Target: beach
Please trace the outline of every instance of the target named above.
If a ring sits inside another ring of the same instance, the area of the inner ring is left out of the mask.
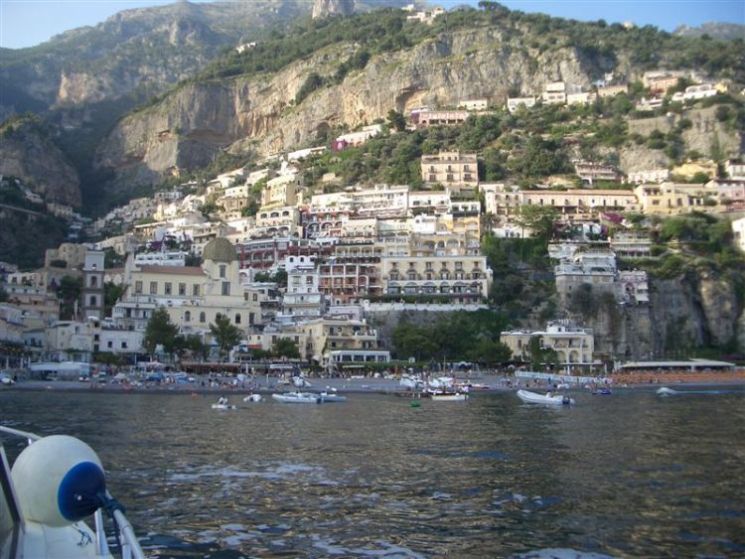
[[[241,381],[231,376],[194,375],[195,382],[122,382],[109,378],[84,381],[62,380],[20,380],[12,385],[1,385],[0,390],[36,390],[101,392],[114,393],[201,394],[228,394],[272,393],[296,390],[291,381],[274,376],[258,375]],[[605,377],[609,386],[623,389],[646,388],[653,386],[667,386],[745,385],[745,371],[729,372],[640,372],[618,373]],[[398,377],[378,378],[373,377],[331,378],[320,378],[310,377],[305,379],[309,385],[300,390],[316,392],[328,390],[344,393],[372,393],[406,395],[411,389],[401,385]],[[518,379],[508,374],[481,374],[456,377],[456,382],[461,385],[471,385],[471,393],[512,391],[521,388],[544,390],[554,387],[547,382],[539,380]],[[571,385],[572,390],[581,390],[585,387],[581,384]]]

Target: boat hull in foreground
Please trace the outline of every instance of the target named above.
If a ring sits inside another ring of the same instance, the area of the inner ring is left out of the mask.
[[[273,394],[272,398],[277,401],[282,403],[303,404],[319,404],[323,402],[322,398],[317,394],[298,392],[290,392],[292,393]]]

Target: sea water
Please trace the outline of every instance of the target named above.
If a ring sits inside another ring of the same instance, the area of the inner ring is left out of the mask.
[[[523,404],[511,393],[473,396],[468,402],[424,402],[413,409],[407,399],[381,395],[351,395],[346,403],[296,406],[271,402],[243,404],[236,395],[237,411],[211,410],[212,396],[7,391],[0,392],[1,422],[43,435],[64,433],[80,437],[98,452],[107,471],[111,491],[123,504],[149,556],[166,558],[315,557],[369,557],[402,558],[437,557],[745,557],[745,392],[660,398],[651,391],[616,392],[611,397],[576,393],[577,406],[554,409]],[[17,452],[18,441],[6,441],[6,449]]]

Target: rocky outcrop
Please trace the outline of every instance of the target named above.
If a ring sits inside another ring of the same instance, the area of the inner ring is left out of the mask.
[[[312,18],[316,19],[334,15],[345,16],[351,15],[354,11],[354,0],[315,0],[312,9]]]
[[[688,355],[693,348],[711,346],[725,347],[737,340],[742,330],[739,325],[745,322],[745,313],[736,293],[735,283],[729,277],[719,277],[707,271],[698,271],[670,280],[653,279],[650,283],[650,304],[646,306],[618,306],[614,304],[600,304],[593,316],[582,317],[586,324],[593,328],[596,354],[612,358],[625,360],[658,358],[678,355]],[[739,347],[745,350],[745,344],[740,343]]]
[[[108,101],[131,95],[141,99],[164,90],[170,85],[191,76],[218,55],[222,49],[253,39],[255,33],[270,24],[289,21],[309,12],[310,6],[305,0],[253,0],[249,2],[219,2],[203,4],[180,2],[171,5],[122,11],[96,26],[79,28],[54,37],[49,42],[30,49],[14,50],[0,49],[0,83],[12,84],[13,92],[0,98],[0,115],[18,114],[30,110],[76,107],[86,103]]]
[[[683,118],[691,121],[692,126],[682,132],[682,136],[688,150],[695,150],[707,156],[711,153],[713,144],[718,144],[720,150],[725,157],[733,157],[739,154],[743,146],[743,137],[739,131],[728,128],[727,124],[720,121],[715,117],[717,106],[688,110],[682,116],[671,113],[665,116],[633,120],[629,120],[629,133],[648,137],[655,129],[665,134],[673,130]],[[634,159],[629,156],[629,161],[623,171],[635,170],[641,167],[632,168]],[[660,150],[647,150],[659,152],[660,160],[667,159]],[[636,148],[642,150],[645,148]]]
[[[33,192],[39,195],[47,202],[56,202],[77,207],[81,204],[80,183],[77,172],[64,155],[35,123],[17,121],[5,124],[0,131],[0,175],[18,177]]]
[[[409,50],[375,56],[363,70],[350,73],[342,83],[313,92],[298,106],[294,106],[294,97],[311,71],[328,76],[355,50],[354,45],[338,45],[316,53],[310,58],[290,65],[275,75],[194,84],[181,88],[157,105],[123,119],[100,148],[96,163],[98,167],[111,169],[120,176],[119,185],[134,177],[160,177],[175,167],[195,168],[206,157],[228,147],[234,152],[249,148],[267,154],[313,143],[319,131],[341,125],[352,128],[386,116],[391,109],[405,111],[421,104],[448,106],[468,97],[484,97],[502,103],[511,87],[521,88],[527,92],[539,92],[546,82],[560,79],[589,87],[590,77],[600,71],[571,47],[541,52],[513,47],[513,42],[504,38],[499,30],[493,28],[453,32],[422,43]],[[183,150],[199,154],[199,159],[189,162],[181,155]]]

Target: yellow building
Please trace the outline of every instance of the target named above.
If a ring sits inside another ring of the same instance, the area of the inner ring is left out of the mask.
[[[661,184],[651,184],[641,185],[635,188],[634,192],[638,200],[641,211],[647,215],[674,215],[688,213],[692,211],[699,211],[717,213],[721,211],[721,206],[719,202],[719,193],[715,188],[711,188],[698,184],[686,184],[666,182]]]
[[[228,317],[232,323],[245,332],[260,316],[259,304],[249,299],[242,286],[239,275],[239,262],[235,248],[227,239],[218,238],[208,242],[203,251],[203,263],[201,267],[140,266],[135,268],[132,259],[126,264],[127,290],[124,296],[116,305],[113,312],[113,317],[117,323],[131,329],[144,330],[153,311],[158,307],[166,308],[172,321],[185,333],[205,334],[209,332],[209,325],[215,321],[218,314]]]
[[[556,351],[559,363],[562,367],[583,366],[589,366],[593,364],[594,341],[592,330],[578,327],[567,320],[550,321],[544,331],[532,331],[522,330],[502,332],[500,336],[500,341],[509,347],[512,352],[513,358],[525,360],[530,360],[530,339],[538,337],[540,349],[552,349]]]
[[[421,159],[421,171],[423,182],[433,184],[438,183],[443,185],[455,192],[467,187],[476,187],[478,183],[478,170],[477,157],[475,153],[441,152],[436,155],[423,155]]]

